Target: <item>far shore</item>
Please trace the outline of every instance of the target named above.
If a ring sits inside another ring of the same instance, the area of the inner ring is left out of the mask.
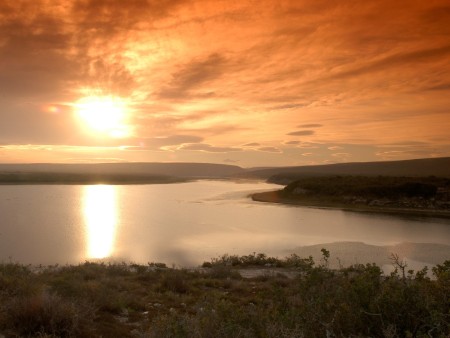
[[[87,180],[65,181],[31,181],[9,182],[0,182],[0,186],[28,185],[141,185],[164,184],[168,184],[185,183],[194,181],[195,180],[181,179],[175,180],[131,180],[127,181],[115,180]]]
[[[450,211],[443,210],[425,209],[402,208],[388,207],[376,207],[358,204],[349,204],[341,203],[319,198],[310,198],[294,199],[281,196],[280,189],[276,191],[273,191],[251,194],[250,197],[253,201],[271,203],[310,207],[325,209],[337,209],[346,211],[361,212],[368,212],[401,215],[446,218],[450,218]]]
[[[19,172],[15,173],[0,173],[0,185],[80,185],[103,184],[125,185],[142,184],[164,184],[188,182],[193,180],[192,178],[188,178],[162,175],[149,175],[105,174],[92,174],[70,173],[52,173]]]

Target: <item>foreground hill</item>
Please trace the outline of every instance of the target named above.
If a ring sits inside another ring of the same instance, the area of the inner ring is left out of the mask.
[[[133,264],[110,264],[86,262],[78,266],[42,267],[35,274],[30,267],[12,263],[0,263],[1,290],[0,295],[0,337],[218,337],[265,337],[269,338],[292,337],[448,337],[450,333],[449,312],[450,260],[437,265],[430,272],[425,268],[414,272],[394,253],[390,259],[396,271],[386,276],[376,264],[358,265],[335,270],[328,266],[334,255],[322,247],[322,258],[316,263],[312,257],[304,258],[294,254],[282,259],[254,253],[246,256],[224,255],[203,264],[203,269],[183,269],[167,268],[163,263]],[[242,270],[266,270],[267,274],[248,279],[239,275]],[[274,266],[279,273],[272,273]]]
[[[343,175],[376,176],[405,176],[412,177],[427,176],[450,177],[450,157],[444,157],[442,158],[418,159],[412,160],[371,162],[349,163],[342,163],[326,165],[300,166],[271,168],[256,170],[247,170],[243,176],[250,178],[269,179],[271,183],[286,184],[303,177]]]

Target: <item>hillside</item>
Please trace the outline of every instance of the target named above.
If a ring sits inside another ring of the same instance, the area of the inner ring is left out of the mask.
[[[156,182],[177,181],[181,179],[210,178],[223,178],[243,172],[243,169],[237,166],[217,164],[201,163],[110,163],[88,164],[55,164],[40,163],[36,164],[0,164],[0,181],[13,183],[40,182],[63,182],[67,179],[68,183],[76,182],[85,183],[91,183],[95,181],[99,181],[111,183],[144,183],[148,181],[152,183]]]
[[[441,158],[419,159],[412,160],[350,163],[342,163],[326,165],[283,167],[253,170],[251,169],[247,170],[243,176],[250,178],[269,179],[271,183],[286,184],[303,177],[343,175],[379,176],[393,176],[424,177],[429,176],[446,177],[450,177],[450,157],[445,157]]]
[[[234,165],[203,163],[103,163],[81,164],[61,164],[43,163],[21,164],[0,164],[0,181],[7,181],[12,178],[12,183],[21,181],[30,182],[43,180],[48,182],[54,174],[56,181],[63,182],[65,177],[69,177],[72,182],[79,180],[89,182],[99,179],[113,183],[117,181],[122,182],[144,183],[148,180],[153,181],[163,180],[176,181],[187,179],[211,179],[238,178],[268,180],[270,182],[285,185],[300,178],[311,177],[340,175],[425,177],[427,176],[450,177],[450,157],[443,158],[423,159],[397,161],[346,163],[323,165],[286,167],[252,168],[245,169]]]

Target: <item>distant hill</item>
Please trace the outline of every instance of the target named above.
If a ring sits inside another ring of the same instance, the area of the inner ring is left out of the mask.
[[[99,176],[104,175],[116,175],[139,176],[146,175],[180,177],[181,178],[224,178],[241,173],[245,170],[237,166],[229,165],[202,163],[109,163],[87,164],[53,164],[44,163],[40,164],[0,164],[0,173],[45,173],[68,174],[86,174]]]
[[[285,167],[262,169],[249,169],[244,173],[238,176],[249,178],[269,179],[272,183],[287,184],[299,178],[306,177],[339,175],[380,176],[407,176],[411,177],[424,176],[450,177],[450,157],[434,158],[394,161],[370,162],[340,163],[336,164],[324,165]]]
[[[299,178],[306,177],[338,175],[381,176],[427,176],[450,177],[450,157],[396,161],[374,162],[346,163],[323,165],[287,167],[250,168],[246,169],[233,165],[202,163],[105,163],[79,164],[60,164],[44,163],[22,164],[0,164],[0,174],[17,173],[43,173],[47,175],[57,174],[62,178],[61,174],[68,174],[75,175],[82,174],[97,178],[117,176],[124,182],[138,178],[138,181],[145,180],[176,178],[181,179],[236,178],[261,179],[280,184],[287,184]],[[73,181],[78,179],[72,176]]]

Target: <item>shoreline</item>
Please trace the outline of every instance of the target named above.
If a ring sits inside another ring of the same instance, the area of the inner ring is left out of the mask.
[[[153,181],[152,180],[138,181],[140,180],[132,181],[118,181],[109,180],[100,181],[102,180],[87,181],[75,181],[71,182],[67,181],[41,181],[43,182],[37,181],[9,182],[0,182],[0,186],[10,186],[21,185],[19,186],[28,185],[144,185],[165,184],[169,184],[186,183],[194,181],[189,179],[181,179],[179,180],[175,180],[161,181],[157,180]]]
[[[355,212],[370,213],[375,213],[396,215],[415,216],[450,219],[450,211],[440,210],[419,209],[405,208],[387,208],[373,207],[365,205],[357,205],[341,203],[327,200],[307,199],[293,199],[280,196],[279,191],[270,191],[266,192],[250,194],[249,196],[253,201],[267,203],[282,204],[287,205],[309,207],[321,209],[330,209]]]

